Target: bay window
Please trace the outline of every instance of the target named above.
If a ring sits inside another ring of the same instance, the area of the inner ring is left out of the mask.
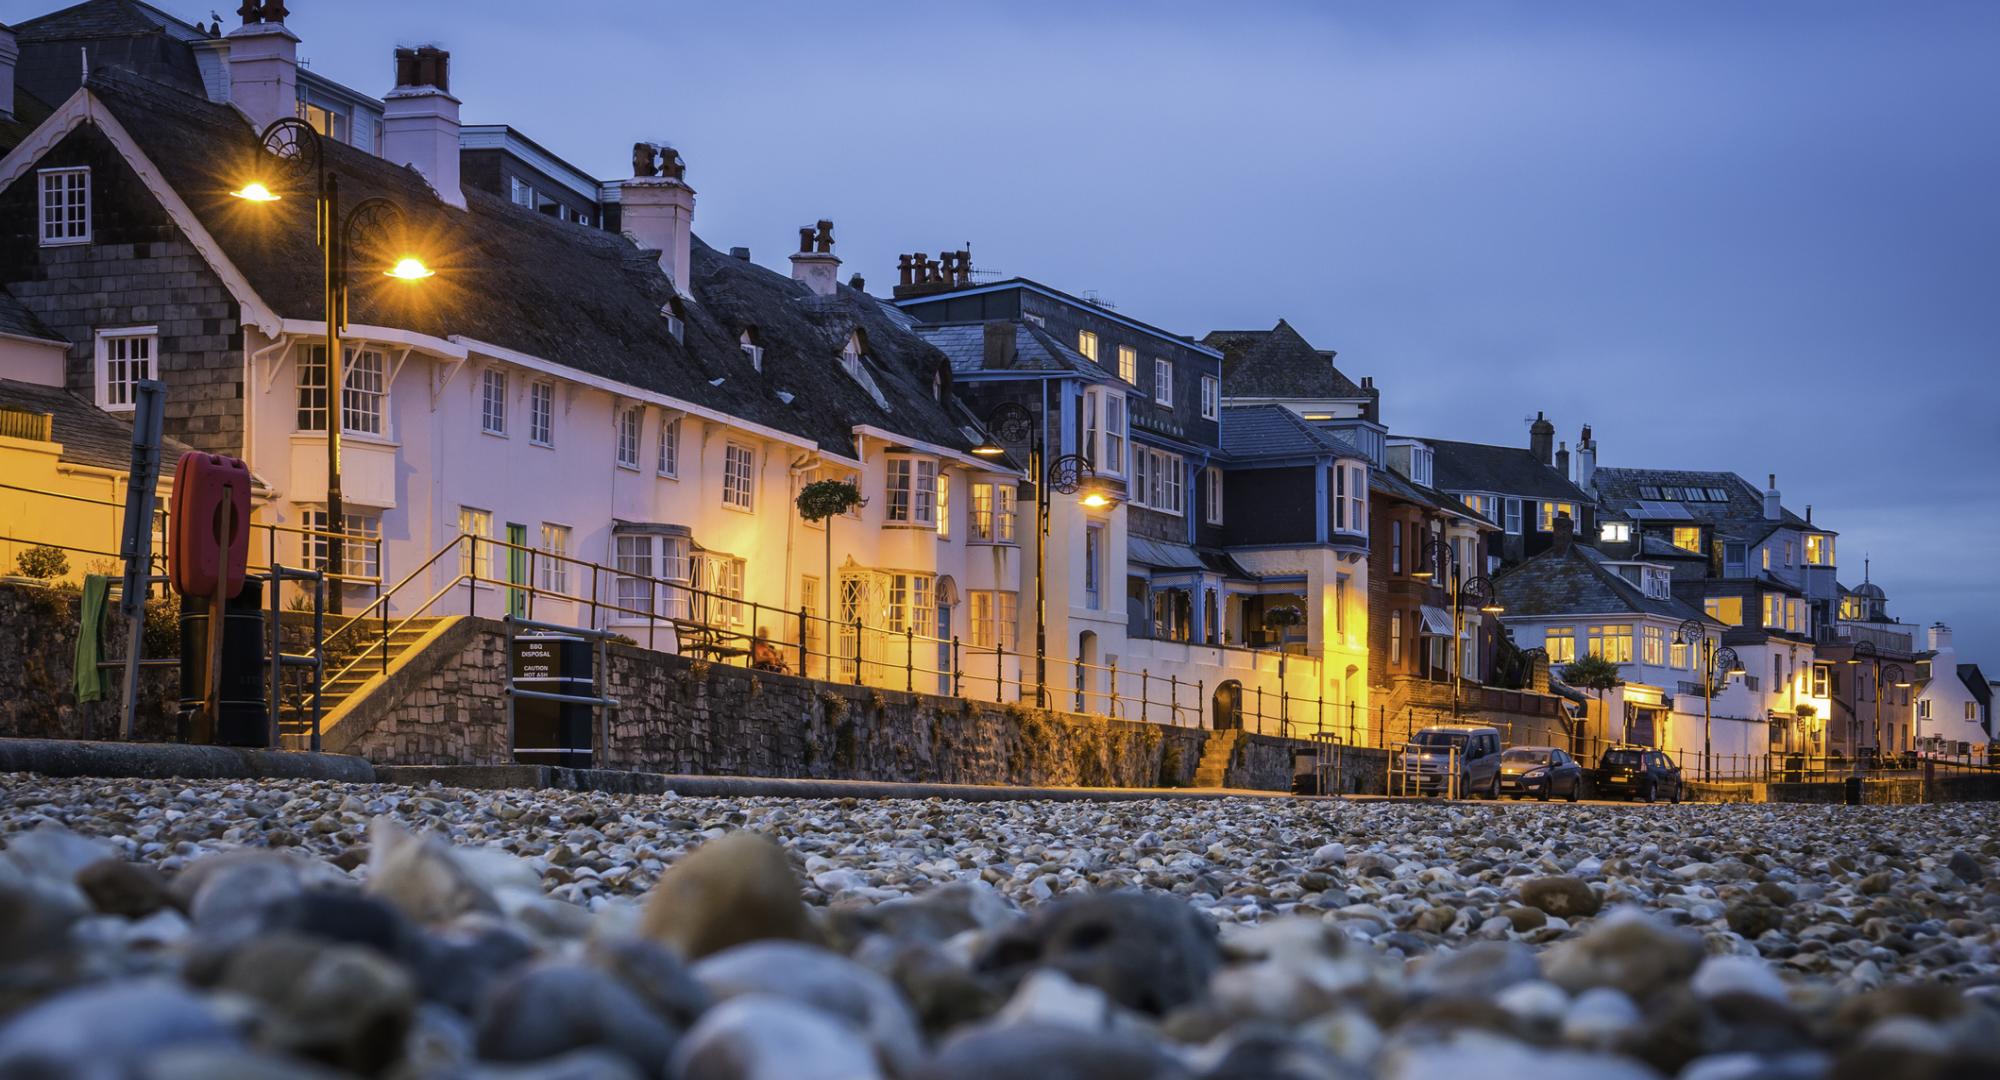
[[[1015,538],[1015,487],[1011,484],[982,481],[971,485],[970,540],[988,543],[1013,543]]]
[[[1548,655],[1548,659],[1551,665],[1572,663],[1576,658],[1576,639],[1574,627],[1551,627],[1545,631],[1543,646]]]
[[[1628,624],[1593,625],[1589,629],[1589,652],[1615,664],[1623,664],[1633,662],[1632,626]]]
[[[1179,516],[1183,511],[1183,460],[1179,455],[1133,444],[1133,481],[1131,487],[1131,504]]]
[[[384,404],[387,394],[387,375],[385,357],[375,349],[343,347],[345,362],[341,403],[343,432],[377,435],[384,434]],[[299,347],[297,363],[297,423],[299,431],[325,431],[328,403],[328,377],[324,344]]]
[[[936,526],[936,498],[937,464],[934,459],[904,456],[890,456],[886,463],[886,521],[893,523],[909,523]]]
[[[1666,635],[1662,627],[1647,624],[1643,629],[1643,648],[1642,659],[1645,664],[1651,666],[1664,666],[1666,661]]]
[[[1367,488],[1367,474],[1365,465],[1336,464],[1334,468],[1334,528],[1339,531],[1364,534],[1367,530],[1366,508]]]

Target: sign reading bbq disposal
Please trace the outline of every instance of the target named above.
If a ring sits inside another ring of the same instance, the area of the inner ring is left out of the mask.
[[[514,700],[515,759],[520,763],[588,767],[591,759],[592,707],[587,703],[551,701],[517,695]],[[588,697],[594,696],[593,650],[587,640],[549,635],[514,638],[510,667],[512,684],[517,690]]]

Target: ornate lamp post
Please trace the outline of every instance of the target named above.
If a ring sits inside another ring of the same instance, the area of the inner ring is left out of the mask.
[[[1874,707],[1871,719],[1874,749],[1879,757],[1884,750],[1880,717],[1882,705],[1882,687],[1885,679],[1899,689],[1906,689],[1911,685],[1904,669],[1897,663],[1884,664],[1873,641],[1859,640],[1854,643],[1846,664],[1857,667],[1865,662],[1872,664],[1874,677],[1873,697]],[[1858,717],[1851,723],[1854,728],[1851,742],[1858,743]],[[1860,748],[1856,746],[1856,775],[1861,775]]]
[[[345,388],[345,361],[340,337],[346,323],[349,266],[353,250],[361,241],[386,242],[392,227],[400,228],[405,220],[401,208],[387,198],[371,197],[360,202],[342,218],[339,212],[337,176],[328,168],[321,135],[302,119],[282,118],[269,125],[260,136],[263,148],[277,160],[281,188],[312,191],[315,199],[315,238],[322,252],[326,360],[327,506],[326,512],[327,572],[338,581],[345,570],[344,554],[345,524],[341,480],[341,451]],[[413,255],[404,255],[382,273],[403,282],[418,282],[435,274]],[[261,180],[254,179],[230,194],[255,204],[275,203],[284,197]],[[342,609],[342,589],[329,589],[329,609],[337,615]]]
[[[1016,402],[1003,402],[986,417],[986,426],[993,436],[971,451],[982,457],[999,457],[1006,452],[1003,444],[1028,444],[1027,474],[1036,491],[1035,554],[1035,590],[1036,700],[1038,708],[1047,708],[1046,667],[1047,594],[1046,583],[1046,553],[1052,493],[1076,494],[1096,475],[1093,466],[1079,454],[1060,455],[1043,470],[1043,433],[1041,424],[1030,410]],[[1094,509],[1111,506],[1113,498],[1093,484],[1080,501],[1083,506]]]
[[[1673,640],[1673,646],[1695,649],[1694,657],[1702,675],[1704,714],[1703,780],[1712,780],[1712,700],[1718,690],[1718,677],[1724,686],[1730,676],[1744,674],[1745,670],[1736,652],[1731,647],[1720,645],[1708,632],[1707,624],[1700,618],[1690,618],[1680,623]]]
[[[1467,599],[1477,601],[1483,614],[1499,615],[1505,610],[1498,602],[1492,582],[1484,575],[1466,576],[1453,546],[1441,537],[1432,537],[1424,549],[1424,562],[1429,568],[1416,570],[1411,576],[1420,580],[1435,580],[1438,573],[1443,572],[1446,576],[1444,583],[1448,593],[1452,618],[1451,664],[1452,682],[1452,716],[1455,721],[1460,715],[1462,664],[1462,615],[1461,602]]]

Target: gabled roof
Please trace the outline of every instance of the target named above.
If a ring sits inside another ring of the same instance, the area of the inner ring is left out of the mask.
[[[655,257],[619,235],[554,220],[477,189],[465,188],[466,210],[444,206],[421,174],[328,139],[324,146],[348,208],[373,195],[389,198],[405,210],[408,247],[424,252],[439,274],[416,288],[368,274],[355,274],[349,310],[350,325],[392,327],[439,339],[490,345],[793,435],[845,456],[854,455],[852,427],[865,424],[960,451],[971,446],[951,403],[932,399],[933,376],[946,368],[945,357],[891,319],[876,299],[845,286],[823,299],[790,278],[694,242],[682,340],[675,340],[660,312],[676,295]],[[239,112],[118,69],[94,71],[88,89],[159,172],[259,300],[284,319],[318,322],[322,316],[320,261],[313,235],[311,198],[253,205],[226,195],[247,178],[269,173],[271,161]],[[839,371],[839,351],[856,328],[867,337],[867,368],[884,400]],[[762,373],[753,369],[738,348],[739,335],[754,326],[765,349]]]
[[[1499,526],[1470,508],[1453,495],[1417,484],[1401,474],[1385,468],[1372,468],[1370,472],[1370,494],[1386,495],[1420,506],[1462,516],[1486,528],[1497,530]]]
[[[176,40],[186,41],[207,38],[206,29],[177,18],[151,5],[133,0],[86,0],[80,3],[19,23],[15,27],[17,38],[24,43],[130,36],[161,32]]]
[[[62,388],[0,378],[0,406],[51,416],[52,439],[62,445],[60,461],[122,471],[130,467],[132,428],[129,419],[103,411],[87,399]],[[182,455],[193,448],[167,436],[162,444],[162,473],[169,476]]]
[[[1762,492],[1736,473],[1723,471],[1620,468],[1599,466],[1595,471],[1593,481],[1603,508],[1623,513],[1645,508],[1641,504],[1657,504],[1682,508],[1691,520],[1709,523],[1730,522],[1747,525],[1765,521]],[[1666,488],[1713,489],[1725,497],[1719,500],[1678,500],[1661,498]],[[1784,509],[1782,524],[1803,528],[1809,527],[1805,520]]]
[[[1495,591],[1508,616],[1535,617],[1593,614],[1620,614],[1651,615],[1675,619],[1707,617],[1681,600],[1654,598],[1604,565],[1606,557],[1588,546],[1572,543],[1566,551],[1546,550],[1493,577]]]
[[[1230,406],[1222,410],[1221,426],[1222,448],[1230,458],[1238,460],[1332,456],[1366,459],[1363,453],[1344,441],[1306,422],[1290,409],[1274,404]]]
[[[1530,449],[1420,437],[1420,441],[1433,448],[1433,479],[1437,488],[1450,491],[1476,492],[1587,504],[1596,501],[1553,467],[1541,462]]]
[[[65,342],[62,337],[45,326],[34,313],[3,287],[0,287],[0,334],[54,342]]]
[[[1223,384],[1229,396],[1316,399],[1373,399],[1378,392],[1359,386],[1333,366],[1334,352],[1316,349],[1283,319],[1268,331],[1212,331],[1203,337],[1202,343],[1223,353]]]
[[[1021,320],[1005,320],[1013,335],[1013,360],[1001,368],[987,368],[985,360],[987,321],[933,324],[911,324],[904,310],[895,309],[900,325],[911,325],[915,333],[947,356],[954,372],[1013,371],[1069,372],[1101,380],[1113,376],[1104,367],[1091,361],[1040,327]]]

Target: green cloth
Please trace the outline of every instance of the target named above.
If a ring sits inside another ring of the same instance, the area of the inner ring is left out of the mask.
[[[75,663],[75,693],[78,704],[103,700],[103,677],[98,665],[102,650],[101,634],[102,620],[111,579],[108,575],[91,574],[86,576],[82,591],[80,625],[77,641]]]

